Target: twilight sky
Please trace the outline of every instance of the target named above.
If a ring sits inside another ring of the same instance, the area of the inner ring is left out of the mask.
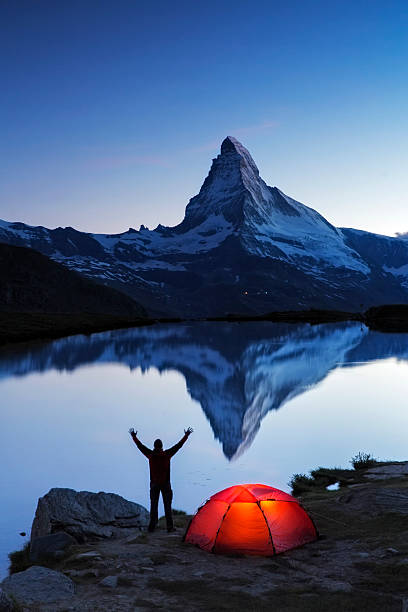
[[[197,193],[225,135],[234,135],[250,150],[265,181],[317,210],[334,224],[388,234],[408,230],[406,203],[408,187],[408,35],[408,3],[404,0],[208,0],[201,2],[174,0],[0,0],[0,68],[1,72],[0,125],[0,218],[51,227],[71,225],[79,230],[114,233],[144,224],[151,228],[181,222],[188,199]]]

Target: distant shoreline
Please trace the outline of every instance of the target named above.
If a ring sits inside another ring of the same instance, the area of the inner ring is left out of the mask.
[[[0,347],[21,342],[51,340],[71,335],[95,333],[119,329],[154,325],[158,323],[179,323],[196,321],[231,322],[257,322],[265,321],[287,323],[309,323],[313,325],[319,324],[352,321],[361,322],[374,331],[393,333],[408,333],[408,305],[385,305],[371,308],[363,313],[313,309],[300,311],[279,311],[258,315],[228,314],[223,316],[194,319],[186,318],[142,318],[86,313],[75,314],[47,313],[6,313],[0,312]]]
[[[52,340],[67,336],[81,334],[89,334],[123,328],[150,325],[155,321],[147,319],[138,319],[134,317],[123,317],[112,315],[106,315],[86,313],[75,314],[47,313],[0,313],[0,346],[12,345],[23,342],[34,341]]]

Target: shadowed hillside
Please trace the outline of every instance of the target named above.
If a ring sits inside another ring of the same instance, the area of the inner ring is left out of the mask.
[[[127,296],[114,289],[97,284],[82,277],[34,250],[29,248],[0,244],[0,311],[5,312],[68,313],[90,313],[122,316],[143,317],[147,315],[142,306]]]

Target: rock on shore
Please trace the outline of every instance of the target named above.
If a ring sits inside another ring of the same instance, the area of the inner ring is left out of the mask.
[[[66,601],[74,596],[75,592],[75,585],[71,579],[60,572],[38,566],[33,566],[26,570],[13,574],[5,579],[2,583],[2,587],[6,594],[10,594],[19,605],[27,605],[43,603],[49,604],[62,600]]]
[[[100,492],[96,493],[85,491],[77,492],[71,489],[63,488],[53,488],[45,495],[39,499],[31,532],[31,543],[32,547],[35,539],[50,534],[63,531],[73,537],[79,543],[114,537],[119,538],[131,534],[147,526],[149,519],[149,512],[141,505],[127,500],[117,494]]]

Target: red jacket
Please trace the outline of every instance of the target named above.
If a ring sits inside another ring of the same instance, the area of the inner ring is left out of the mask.
[[[161,450],[155,449],[152,450],[146,447],[137,437],[135,433],[131,434],[133,440],[139,449],[149,460],[150,472],[150,482],[159,485],[163,485],[170,482],[170,460],[183,445],[188,438],[188,434],[185,434],[181,440],[172,447],[166,450],[160,449]]]

